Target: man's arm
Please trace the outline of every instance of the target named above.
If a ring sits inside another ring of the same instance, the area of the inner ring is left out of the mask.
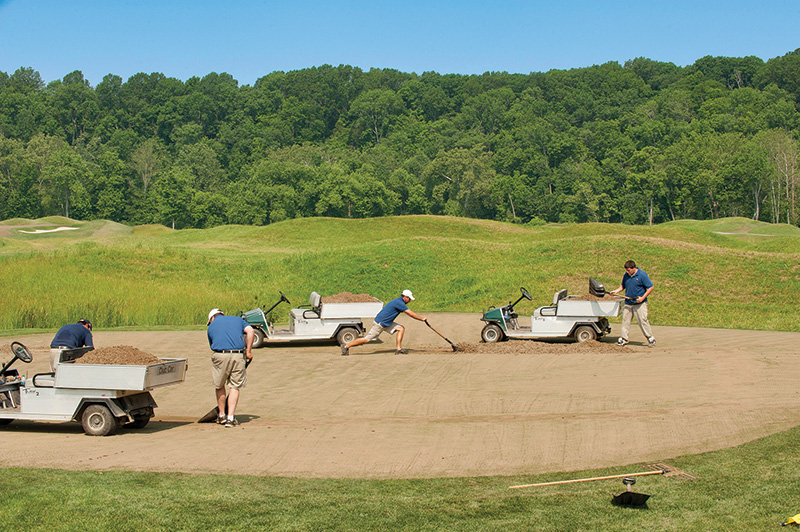
[[[422,321],[426,321],[426,318],[423,316],[421,316],[409,309],[408,309],[404,311],[404,312],[411,317],[417,320]]]
[[[250,359],[253,357],[251,349],[252,349],[252,345],[254,341],[254,329],[249,325],[243,329],[246,335],[246,346],[245,350],[246,358]]]

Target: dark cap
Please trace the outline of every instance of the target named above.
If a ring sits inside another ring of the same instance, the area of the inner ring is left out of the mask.
[[[85,326],[91,331],[92,329],[92,324],[89,320],[85,319],[81,319],[77,322]]]

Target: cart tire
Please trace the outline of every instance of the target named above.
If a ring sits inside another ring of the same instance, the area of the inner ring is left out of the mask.
[[[0,419],[0,426],[4,426],[9,424],[14,420],[12,419]]]
[[[587,326],[582,326],[577,328],[574,334],[574,338],[578,343],[582,343],[593,340],[596,340],[597,336],[596,332],[593,327]]]
[[[265,333],[260,329],[254,327],[254,338],[252,348],[260,348],[264,346],[265,340]]]
[[[84,411],[82,417],[82,424],[85,434],[93,436],[105,436],[113,434],[117,429],[119,424],[106,405],[95,404],[87,407]]]
[[[493,323],[486,325],[483,329],[481,333],[482,340],[486,343],[495,343],[503,340],[504,335],[502,329],[497,325]]]
[[[347,327],[340,330],[337,334],[336,339],[339,345],[345,345],[359,338],[360,334],[358,330],[351,327]]]

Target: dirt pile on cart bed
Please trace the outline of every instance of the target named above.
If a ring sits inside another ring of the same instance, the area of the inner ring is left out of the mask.
[[[321,297],[322,304],[329,303],[373,303],[379,301],[379,300],[372,296],[364,293],[360,294],[355,294],[348,292],[343,292],[331,296]]]
[[[149,365],[163,362],[157,357],[131,346],[120,345],[120,346],[103,347],[88,352],[75,360],[75,364],[103,364],[126,365]]]
[[[552,342],[529,340],[519,340],[495,343],[458,343],[459,352],[472,353],[501,354],[556,354],[617,353],[624,352],[626,348],[612,343],[608,343],[591,340],[582,343]]]

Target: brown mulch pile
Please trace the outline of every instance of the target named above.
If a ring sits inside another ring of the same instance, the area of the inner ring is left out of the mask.
[[[147,353],[131,346],[110,346],[95,349],[86,353],[79,358],[75,360],[75,364],[102,364],[125,365],[148,365],[161,363],[162,361],[154,355]]]
[[[593,340],[582,343],[568,342],[551,342],[532,340],[511,340],[497,343],[461,343],[457,344],[459,351],[473,353],[500,354],[557,354],[618,353],[627,347],[618,346],[614,343],[606,343]]]
[[[321,299],[322,303],[372,303],[380,301],[369,294],[361,293],[363,294],[355,294],[348,292],[343,292],[330,296],[322,297]]]

